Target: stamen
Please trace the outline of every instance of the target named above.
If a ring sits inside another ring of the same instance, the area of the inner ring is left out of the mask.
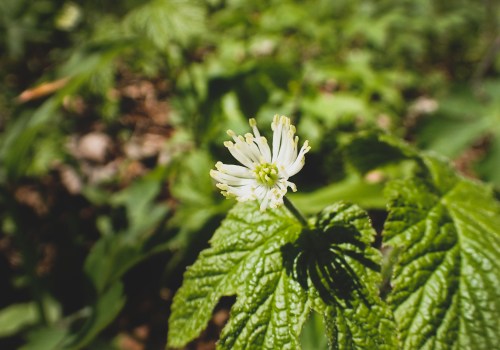
[[[271,187],[275,185],[279,178],[278,173],[278,169],[276,165],[271,163],[264,163],[257,165],[254,171],[255,176],[257,181],[262,184],[266,186]]]

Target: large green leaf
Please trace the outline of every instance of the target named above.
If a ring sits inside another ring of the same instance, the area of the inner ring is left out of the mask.
[[[430,175],[395,181],[388,188],[389,204],[389,215],[385,228],[385,243],[400,251],[399,258],[394,268],[393,288],[389,300],[394,309],[404,349],[494,349],[500,344],[500,251],[500,204],[492,198],[491,189],[479,183],[458,177],[445,162],[429,157],[422,159]]]
[[[260,212],[255,202],[237,205],[228,215],[211,240],[212,247],[202,252],[195,264],[188,269],[184,277],[183,285],[174,298],[169,324],[168,345],[181,347],[196,337],[205,328],[220,297],[237,294],[238,300],[231,313],[231,319],[223,332],[220,348],[241,348],[244,343],[246,349],[258,349],[297,343],[301,327],[304,321],[305,304],[307,297],[298,284],[284,273],[280,247],[296,239],[301,230],[300,224],[283,209],[272,211]]]
[[[186,271],[183,284],[174,299],[169,325],[168,346],[179,347],[183,346],[200,334],[210,320],[212,311],[221,296],[237,295],[237,300],[231,311],[231,316],[223,331],[218,345],[218,349],[300,349],[300,333],[311,308],[323,314],[330,336],[331,348],[348,349],[370,346],[374,348],[395,348],[394,327],[390,310],[378,297],[379,270],[380,253],[370,246],[375,233],[365,212],[355,206],[342,203],[329,207],[312,220],[309,227],[304,228],[283,209],[261,213],[256,204],[238,204],[231,212],[211,240],[212,247],[201,253],[196,263]]]
[[[338,203],[324,209],[315,217],[313,228],[320,233],[314,249],[310,254],[309,262],[314,261],[316,265],[309,274],[310,283],[315,287],[310,294],[313,301],[313,309],[323,315],[331,349],[397,349],[397,342],[393,317],[389,307],[380,299],[378,288],[381,278],[379,273],[381,256],[378,250],[370,246],[375,236],[375,232],[366,213],[357,206],[344,203]],[[335,285],[331,289],[336,290],[335,301],[323,295],[325,289],[318,284],[328,285],[329,281]],[[320,270],[320,282],[312,277],[316,270]],[[328,269],[320,269],[321,264]],[[325,261],[321,263],[322,255]],[[338,298],[344,295],[344,300]]]
[[[275,245],[273,253],[260,256],[251,272],[245,285],[245,293],[239,297],[231,312],[231,317],[221,336],[221,340],[218,345],[220,349],[300,349],[299,335],[309,312],[307,305],[307,295],[300,285],[295,281],[283,270],[280,257],[280,248]]]

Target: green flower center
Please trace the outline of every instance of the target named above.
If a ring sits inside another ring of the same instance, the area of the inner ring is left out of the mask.
[[[265,163],[257,165],[254,171],[257,181],[262,184],[271,187],[275,185],[278,179],[278,169],[275,164]]]

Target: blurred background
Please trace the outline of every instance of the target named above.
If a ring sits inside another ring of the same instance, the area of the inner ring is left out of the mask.
[[[229,127],[239,133],[250,131],[246,119],[256,116],[263,134],[268,134],[274,113],[290,116],[296,123],[301,140],[308,139],[312,146],[303,171],[294,179],[300,190],[292,199],[308,214],[340,199],[350,200],[370,210],[376,227],[383,224],[385,203],[381,190],[390,173],[373,172],[363,175],[352,173],[342,154],[342,143],[358,132],[377,130],[394,133],[416,146],[448,156],[465,176],[481,179],[500,189],[500,3],[493,0],[322,0],[310,1],[180,0],[125,1],[0,0],[0,349],[164,349],[171,298],[182,282],[182,273],[204,247],[233,202],[225,200],[217,191],[208,174],[216,161],[232,162],[223,144]],[[188,349],[211,349],[226,319],[232,299],[222,300],[207,330]],[[313,325],[303,335],[310,349],[319,348]]]

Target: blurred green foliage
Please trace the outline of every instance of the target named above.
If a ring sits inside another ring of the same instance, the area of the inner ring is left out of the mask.
[[[169,0],[102,2],[91,0],[80,3],[62,0],[4,0],[0,1],[0,121],[0,269],[5,297],[0,302],[0,347],[34,349],[75,348],[120,348],[121,341],[137,327],[146,324],[151,336],[141,340],[153,349],[166,341],[165,325],[172,291],[179,287],[180,274],[203,247],[232,203],[220,198],[207,173],[217,159],[224,160],[223,133],[228,128],[243,132],[250,116],[266,124],[277,112],[294,118],[301,138],[309,139],[313,147],[305,169],[297,177],[297,204],[309,213],[341,197],[372,209],[384,209],[380,185],[397,171],[388,167],[381,173],[358,176],[351,171],[352,165],[343,161],[342,145],[361,130],[383,129],[453,158],[464,173],[487,180],[500,187],[499,88],[500,12],[496,1],[372,1],[316,1]],[[85,136],[98,133],[105,146],[83,153]],[[136,284],[155,287],[138,297]],[[138,310],[132,308],[142,300],[154,305]],[[149,261],[160,262],[160,267],[150,268]],[[154,311],[165,318],[147,317]]]

